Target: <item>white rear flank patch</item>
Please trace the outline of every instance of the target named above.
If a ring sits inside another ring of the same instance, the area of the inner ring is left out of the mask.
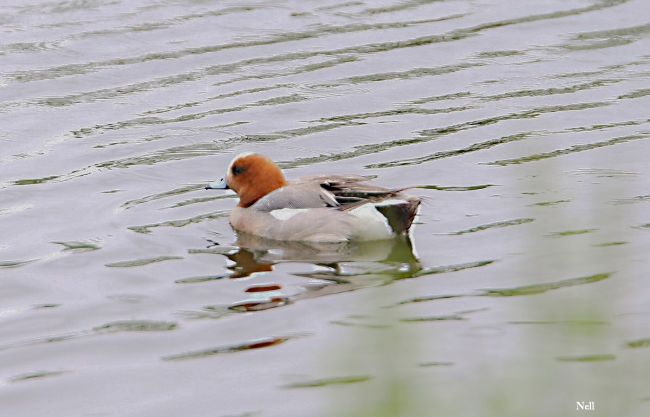
[[[285,208],[281,209],[278,209],[270,211],[270,214],[275,218],[279,220],[284,221],[290,219],[296,215],[309,210],[310,209],[298,209]]]
[[[368,203],[349,211],[349,213],[360,220],[363,226],[360,233],[359,239],[364,240],[379,240],[391,238],[395,235],[386,218],[376,209],[374,204]]]

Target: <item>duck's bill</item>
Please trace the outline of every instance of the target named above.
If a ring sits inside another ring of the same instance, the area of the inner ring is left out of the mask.
[[[211,183],[206,186],[205,189],[229,189],[229,188],[224,177],[219,180]]]

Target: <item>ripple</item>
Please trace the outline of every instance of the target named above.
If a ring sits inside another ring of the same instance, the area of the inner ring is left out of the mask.
[[[323,11],[327,11],[356,6],[360,6],[364,5],[364,1],[349,1],[345,2],[339,3],[333,5],[321,6],[315,9],[316,10]]]
[[[365,382],[370,380],[373,378],[371,376],[363,375],[356,375],[354,376],[333,377],[316,379],[293,383],[283,386],[286,388],[313,388],[329,386],[334,385],[344,385]]]
[[[73,253],[77,253],[93,251],[101,249],[101,247],[95,244],[87,242],[79,241],[69,241],[67,242],[52,242],[52,243],[60,245],[64,247],[63,251],[68,251]]]
[[[525,53],[517,50],[496,50],[494,51],[487,51],[481,52],[477,54],[477,58],[493,58],[506,57],[522,55]]]
[[[597,320],[528,320],[526,321],[509,321],[508,324],[523,325],[560,325],[583,326],[595,326],[608,325],[611,323]]]
[[[640,174],[637,172],[633,172],[622,170],[613,169],[593,168],[585,168],[583,169],[579,169],[574,171],[575,174],[584,175],[591,175],[597,178],[601,178],[634,177]]]
[[[11,261],[0,261],[0,269],[5,269],[16,268],[24,266],[28,264],[36,261],[38,259],[30,259],[32,260]]]
[[[114,29],[108,29],[84,32],[76,35],[72,38],[79,39],[110,35],[138,32],[144,32],[165,29],[194,20],[212,17],[217,17],[226,16],[231,14],[244,13],[263,7],[261,4],[254,6],[236,6],[226,7],[222,9],[203,12],[180,15],[174,17],[170,19],[165,19],[154,22],[145,23],[121,27]]]
[[[468,91],[463,91],[461,92],[453,93],[442,95],[425,97],[409,101],[409,104],[416,105],[426,104],[432,102],[451,100],[460,98],[464,98],[471,97],[472,94]]]
[[[156,321],[146,320],[122,320],[107,323],[93,328],[89,330],[83,330],[60,335],[42,337],[21,342],[12,343],[8,345],[0,346],[0,351],[10,349],[36,345],[56,343],[67,341],[93,337],[99,337],[103,335],[118,332],[155,332],[176,330],[177,324],[173,322]]]
[[[99,326],[93,328],[92,330],[97,333],[114,332],[146,332],[169,331],[174,330],[178,327],[177,323],[171,322],[140,320],[126,320],[124,321],[120,321],[112,322]]]
[[[231,274],[219,274],[215,275],[210,275],[191,277],[179,279],[173,281],[178,284],[193,284],[209,282],[220,280],[230,277]]]
[[[189,108],[212,101],[216,101],[229,98],[262,92],[271,91],[277,89],[291,87],[295,86],[292,84],[278,84],[276,85],[239,90],[229,93],[224,93],[199,101],[188,102],[172,106],[168,106],[164,108],[147,111],[142,115],[158,114],[181,109]]]
[[[451,65],[429,68],[417,68],[400,72],[377,73],[360,76],[355,76],[342,79],[328,83],[313,85],[316,87],[335,87],[348,84],[356,85],[365,83],[389,81],[392,80],[405,80],[430,76],[436,76],[453,73],[458,71],[483,65],[480,63],[465,63],[463,64]]]
[[[154,263],[158,263],[171,260],[176,260],[183,259],[183,257],[177,256],[161,256],[159,257],[133,260],[116,262],[107,264],[104,266],[111,267],[121,268],[132,267],[137,267],[149,265]]]
[[[598,88],[621,82],[624,79],[604,79],[602,80],[597,80],[565,87],[555,87],[540,89],[533,89],[513,91],[501,94],[481,97],[482,100],[491,101],[496,101],[513,98],[524,97],[547,96],[562,94],[572,94],[576,92]]]
[[[530,162],[534,162],[542,160],[570,154],[580,152],[626,143],[638,140],[643,140],[650,137],[650,133],[644,132],[639,134],[624,136],[608,140],[586,144],[575,145],[570,147],[549,152],[534,154],[517,158],[500,160],[486,163],[488,165],[494,165],[503,166],[515,164],[521,164]]]
[[[415,187],[413,188],[427,189],[439,191],[450,191],[454,192],[463,191],[473,191],[480,190],[491,187],[495,186],[495,184],[478,184],[480,185],[460,186],[451,186],[429,185],[424,185]]]
[[[489,149],[496,146],[523,140],[533,136],[533,133],[523,133],[502,137],[497,139],[489,140],[484,142],[476,143],[464,148],[437,152],[429,155],[413,158],[404,159],[388,162],[369,164],[365,166],[368,168],[385,168],[402,166],[417,165],[439,159],[460,156],[469,153]]]
[[[366,323],[362,323],[352,322],[341,320],[330,321],[330,324],[349,327],[355,327],[367,329],[389,329],[392,327],[386,324]]]
[[[643,25],[591,32],[582,33],[574,37],[574,43],[564,46],[568,49],[578,50],[593,49],[599,49],[625,45],[635,42],[650,35],[650,24]]]
[[[403,318],[399,320],[402,322],[420,322],[443,321],[453,321],[466,320],[466,318],[460,315],[454,314],[449,315],[432,316],[422,317],[417,317]]]
[[[137,205],[154,201],[165,198],[170,197],[181,195],[186,193],[203,189],[205,187],[201,184],[196,184],[174,189],[160,193],[153,194],[143,197],[136,199],[130,200],[122,204],[123,209],[129,209]]]
[[[289,305],[291,301],[289,297],[283,296],[273,296],[263,299],[255,299],[242,301],[231,304],[228,309],[233,311],[240,312],[260,311],[284,306]]]
[[[643,339],[639,339],[631,341],[626,343],[626,347],[635,349],[638,348],[646,348],[650,347],[650,338],[647,338]]]
[[[488,310],[487,308],[480,308],[476,309],[468,310],[446,315],[424,316],[412,317],[400,318],[398,321],[408,323],[429,322],[448,321],[458,321],[467,320],[466,315],[478,312],[482,312]]]
[[[596,229],[576,229],[574,230],[569,230],[551,233],[547,236],[554,237],[564,237],[578,235],[593,233],[594,232],[598,230]]]
[[[627,121],[617,122],[602,124],[596,124],[588,126],[582,126],[564,129],[563,132],[579,132],[600,131],[608,129],[626,126],[638,126],[650,123],[650,119],[641,119],[639,120],[631,120]]]
[[[419,271],[414,274],[415,278],[429,275],[445,273],[462,271],[467,269],[478,268],[490,265],[497,261],[493,260],[481,260],[483,261],[478,261],[459,264],[447,265],[444,266],[426,267]]]
[[[319,122],[334,121],[348,121],[363,120],[367,119],[411,114],[418,115],[425,115],[442,114],[468,110],[472,107],[464,106],[453,107],[434,109],[426,109],[415,107],[403,107],[392,110],[344,115],[322,118],[318,120]]]
[[[128,229],[138,233],[147,234],[152,232],[152,229],[163,227],[184,227],[191,224],[200,223],[206,220],[211,220],[228,217],[230,210],[224,211],[217,211],[194,216],[189,218],[165,221],[157,223],[152,223],[144,225],[127,227]],[[179,257],[171,257],[175,259]]]
[[[490,289],[484,291],[483,295],[494,297],[504,297],[541,294],[551,290],[594,283],[610,278],[611,273],[602,273],[589,276],[547,283],[530,285],[506,289]]]
[[[230,345],[194,351],[166,356],[161,359],[168,361],[182,360],[203,358],[226,353],[232,353],[250,350],[259,349],[276,346],[281,344],[296,337],[297,336],[286,336],[282,337],[271,337],[256,339],[251,341]]]
[[[66,371],[35,371],[23,374],[22,374],[9,378],[9,382],[21,382],[51,377],[60,375],[66,373]]]
[[[628,242],[622,241],[614,241],[612,242],[608,242],[597,244],[592,245],[592,246],[597,247],[605,247],[620,246],[628,244]]]
[[[535,284],[511,288],[479,290],[463,294],[447,294],[427,296],[419,296],[401,301],[391,306],[394,307],[406,304],[426,302],[466,297],[478,297],[482,296],[495,297],[525,296],[542,294],[548,291],[564,288],[594,283],[610,278],[613,273],[602,273],[589,276],[569,279],[541,284]]]
[[[424,362],[417,365],[420,367],[445,367],[452,366],[455,364],[452,362]]]
[[[559,361],[564,362],[595,362],[612,361],[616,359],[616,356],[612,354],[593,354],[591,355],[567,356],[562,356],[555,358]]]
[[[12,53],[31,53],[45,51],[58,48],[59,46],[59,42],[21,42],[17,43],[7,44],[0,47],[0,55],[6,55]]]
[[[49,177],[22,179],[13,181],[13,185],[23,186],[26,185],[35,185],[50,182],[59,178],[59,176],[47,176]]]
[[[531,206],[544,207],[556,206],[557,205],[571,202],[571,200],[553,200],[549,201],[544,201],[536,203],[531,204]]]
[[[618,99],[633,99],[643,97],[650,95],[650,89],[641,89],[633,91],[633,92],[618,96]]]
[[[474,233],[486,230],[497,228],[502,228],[506,227],[519,225],[533,222],[536,219],[528,218],[520,218],[516,219],[486,224],[477,226],[472,228],[450,233],[447,234],[452,235],[461,235],[470,233]]]

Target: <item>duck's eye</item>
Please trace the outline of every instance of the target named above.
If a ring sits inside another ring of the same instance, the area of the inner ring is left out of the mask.
[[[244,167],[234,166],[233,165],[232,170],[233,175],[237,175],[241,174],[244,170]]]

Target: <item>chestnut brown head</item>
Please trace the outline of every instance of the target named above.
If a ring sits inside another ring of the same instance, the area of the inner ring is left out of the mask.
[[[261,198],[273,191],[286,185],[286,181],[279,167],[269,159],[259,154],[251,153],[245,153],[237,156],[232,160],[228,167],[225,177],[218,181],[208,185],[205,189],[231,189],[237,193],[240,199],[239,207],[249,207]]]

